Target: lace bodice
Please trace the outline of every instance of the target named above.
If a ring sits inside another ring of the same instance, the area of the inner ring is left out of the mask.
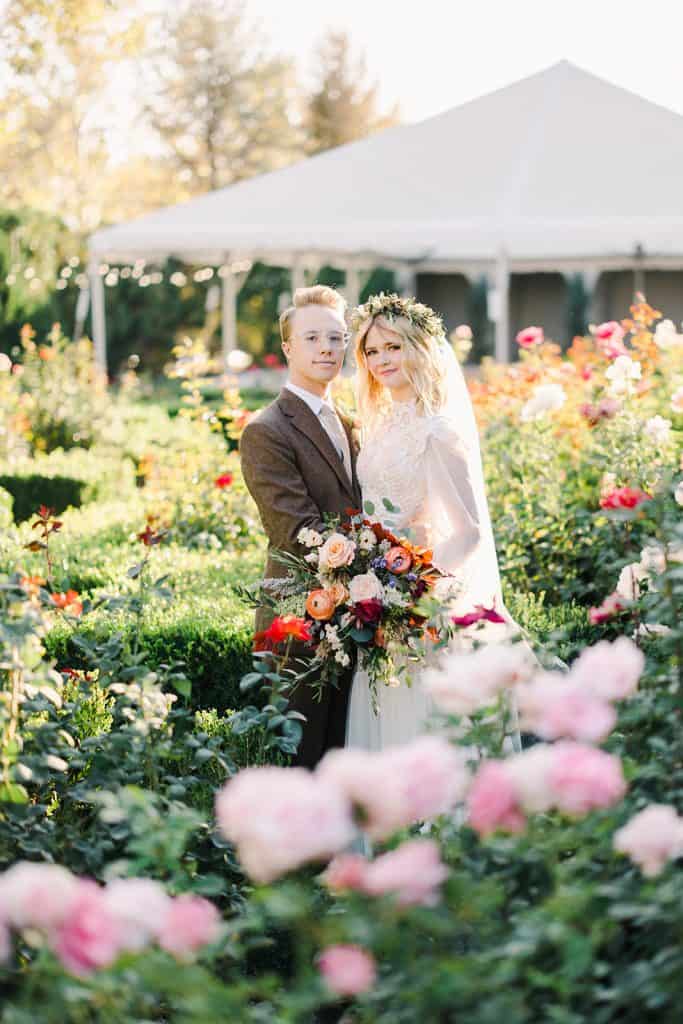
[[[357,464],[357,471],[363,494],[363,501],[372,503],[375,509],[374,517],[402,530],[423,528],[426,487],[426,476],[421,467],[429,432],[427,419],[419,414],[415,401],[396,403],[372,426],[364,438]],[[400,510],[395,514],[387,513],[382,500],[387,498]]]

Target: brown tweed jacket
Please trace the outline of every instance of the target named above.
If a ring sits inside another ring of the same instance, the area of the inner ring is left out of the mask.
[[[352,477],[350,481],[335,447],[318,419],[306,403],[284,387],[278,398],[260,412],[245,428],[240,442],[240,456],[245,483],[256,503],[270,547],[264,576],[272,578],[286,575],[286,568],[270,558],[270,549],[276,549],[301,554],[302,549],[295,539],[302,527],[322,530],[324,515],[342,516],[348,507],[361,508],[361,495],[356,473],[357,444],[349,420],[339,416],[348,435],[352,458]],[[269,617],[262,612],[257,615],[257,629],[267,627]]]

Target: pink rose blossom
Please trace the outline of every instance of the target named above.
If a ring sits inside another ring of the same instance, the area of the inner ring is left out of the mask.
[[[245,870],[256,882],[268,882],[311,861],[326,860],[346,846],[355,835],[348,798],[336,784],[320,775],[314,775],[302,768],[268,767],[249,768],[241,771],[219,791],[216,801],[216,815],[220,830],[235,845]]]
[[[356,544],[342,533],[332,533],[318,550],[319,554],[319,565],[321,569],[337,569],[349,565],[354,559],[356,551]]]
[[[508,778],[513,785],[519,807],[527,814],[547,812],[554,806],[555,795],[549,784],[550,770],[555,749],[552,744],[538,743],[531,747],[509,758],[504,762]]]
[[[363,826],[372,838],[380,839],[387,838],[399,829],[414,823],[427,820],[452,810],[465,793],[468,778],[465,766],[465,755],[440,736],[421,736],[410,743],[374,753],[348,748],[328,751],[315,773],[332,787],[338,787],[362,814]]]
[[[67,869],[53,864],[23,861],[15,864],[0,876],[0,918],[19,930],[29,927],[44,930],[55,928],[70,914],[74,901],[80,893],[80,883]]]
[[[487,761],[482,766],[475,777],[467,798],[468,820],[470,827],[483,836],[502,830],[515,833],[523,831],[526,821],[518,802],[516,790],[508,772],[506,763],[498,761]]]
[[[628,353],[622,341],[625,335],[623,327],[617,321],[610,321],[601,324],[595,328],[595,335],[597,346],[600,350],[607,358],[614,359],[620,356]]]
[[[606,597],[600,605],[589,609],[589,622],[594,625],[601,624],[611,619],[627,607],[626,602],[618,592],[614,592]]]
[[[531,682],[518,687],[517,696],[521,727],[545,739],[551,740],[566,737],[593,743],[602,741],[609,735],[616,721],[616,713],[613,707],[603,699],[595,695],[590,688],[561,673],[539,673]]]
[[[65,919],[60,926],[49,934],[50,943],[55,953],[67,970],[77,975],[86,975],[94,970],[110,966],[117,958],[122,950],[125,930],[108,905],[104,891],[94,882],[87,880],[79,880],[77,894]]]
[[[488,644],[470,653],[454,652],[446,656],[437,667],[425,671],[422,678],[422,685],[439,709],[448,714],[468,715],[493,703],[501,693],[528,676],[532,667],[527,648],[522,644]]]
[[[360,947],[352,945],[337,945],[328,947],[319,957],[318,964],[321,975],[330,990],[340,996],[348,997],[358,995],[369,990],[374,985],[376,978],[376,968],[373,956]]]
[[[172,899],[158,936],[158,940],[160,947],[178,958],[184,958],[193,954],[205,946],[216,940],[219,934],[220,920],[219,912],[213,904],[204,898],[189,894],[184,894]]]
[[[155,880],[143,878],[124,878],[111,881],[105,889],[105,899],[110,912],[119,920],[122,930],[122,943],[128,951],[142,950],[150,941],[158,935],[171,906],[171,899],[161,884]]]
[[[596,809],[609,807],[621,800],[626,792],[626,787],[619,758],[594,748],[566,741],[554,746],[549,781],[555,795],[557,808],[571,815],[580,815]]]
[[[521,348],[530,349],[542,344],[544,340],[544,333],[542,327],[530,326],[517,333],[516,337],[516,342]]]
[[[370,895],[394,894],[398,905],[435,905],[439,899],[439,887],[448,875],[448,868],[440,861],[440,850],[437,843],[428,839],[414,839],[405,842],[396,849],[380,856],[366,867],[363,888]]]
[[[571,675],[572,679],[600,698],[612,701],[618,701],[632,696],[637,690],[638,682],[645,666],[645,658],[642,652],[633,641],[621,635],[612,643],[606,640],[585,649],[571,667]]]
[[[334,891],[354,890],[363,891],[365,874],[369,862],[359,854],[343,853],[333,859],[322,876],[325,884],[328,888]]]
[[[629,822],[614,834],[614,849],[626,854],[641,867],[643,874],[648,877],[653,877],[661,873],[667,861],[674,859],[683,853],[683,820],[672,807],[658,804],[651,804],[632,818]]]

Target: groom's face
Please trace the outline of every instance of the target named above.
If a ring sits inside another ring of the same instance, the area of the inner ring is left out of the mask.
[[[290,379],[292,383],[317,394],[324,394],[327,387],[340,371],[344,358],[347,330],[343,316],[334,310],[320,305],[310,305],[297,308],[292,317],[290,339],[282,345],[288,361]]]

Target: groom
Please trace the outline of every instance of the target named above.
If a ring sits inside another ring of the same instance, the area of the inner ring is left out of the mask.
[[[256,503],[270,545],[265,574],[267,578],[286,576],[286,567],[269,557],[271,548],[299,554],[303,553],[296,536],[303,527],[323,531],[325,516],[342,517],[349,506],[361,508],[361,495],[356,473],[356,449],[349,422],[337,413],[329,396],[329,386],[341,370],[348,338],[344,298],[332,288],[319,285],[295,290],[293,305],[280,316],[281,346],[288,364],[288,381],[278,397],[246,426],[239,446],[245,483]],[[344,745],[347,709],[352,675],[351,669],[337,687],[325,686],[321,701],[316,701],[310,681],[297,686],[290,698],[290,706],[305,716],[302,739],[294,763],[313,768],[328,749]],[[263,608],[257,610],[256,629],[266,629],[273,615]],[[311,650],[302,646],[292,652],[294,657],[311,659]]]

